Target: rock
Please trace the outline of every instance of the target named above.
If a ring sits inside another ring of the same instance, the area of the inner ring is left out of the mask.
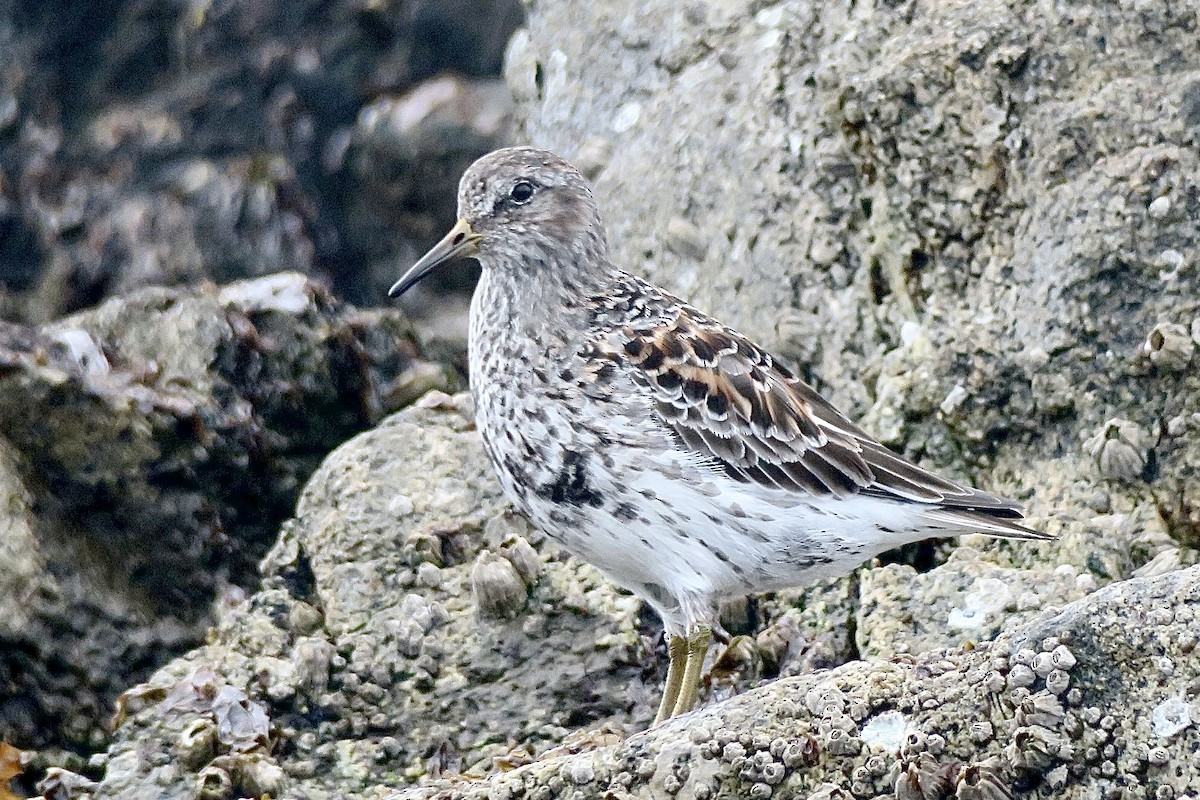
[[[355,222],[344,232],[346,247],[365,265],[355,291],[360,292],[362,302],[377,303],[399,276],[398,265],[412,263],[453,225],[456,217],[458,176],[480,155],[511,139],[511,98],[505,85],[496,79],[469,81],[442,75],[420,84],[404,95],[379,97],[360,110],[340,161],[356,189],[345,198],[347,218]],[[466,261],[451,268],[456,274],[423,282],[403,304],[414,317],[440,313],[444,304],[439,300],[452,290],[471,290],[477,268]]]
[[[927,574],[896,565],[861,573],[859,589],[845,579],[762,603],[765,630],[757,642],[739,635],[712,667],[708,706],[614,746],[606,735],[586,736],[514,771],[495,773],[495,764],[519,765],[575,728],[631,731],[647,724],[661,679],[635,599],[617,593],[589,567],[564,556],[505,507],[474,431],[468,399],[434,395],[338,449],[313,477],[282,537],[264,561],[264,590],[226,610],[208,645],[168,665],[127,695],[125,714],[94,797],[131,798],[162,789],[164,763],[173,765],[169,787],[202,781],[213,796],[227,796],[241,768],[229,760],[267,754],[239,751],[209,734],[205,764],[196,760],[195,727],[215,725],[213,691],[193,699],[197,676],[217,676],[245,707],[262,706],[274,733],[270,766],[282,774],[290,797],[376,796],[417,781],[422,785],[391,795],[398,799],[510,797],[569,782],[580,799],[646,792],[688,796],[804,796],[808,792],[921,796],[939,786],[962,793],[984,784],[1011,795],[1016,786],[1053,785],[1062,797],[1088,797],[1115,784],[1186,789],[1200,769],[1172,774],[1154,764],[1187,763],[1194,712],[1184,688],[1197,680],[1193,627],[1200,608],[1200,566],[1128,580],[1094,592],[1095,578],[1061,567],[1046,573],[998,566],[967,547]],[[802,624],[806,614],[851,607],[858,594],[858,648],[898,659],[858,661],[782,679],[747,693],[762,672],[730,665],[772,648],[760,643]],[[521,588],[522,607],[479,590],[479,571],[503,563],[505,584]],[[409,499],[412,509],[398,519],[386,501],[396,492]],[[442,773],[490,777],[465,784]],[[1140,609],[1136,633],[1127,626],[1130,609]],[[316,626],[301,609],[323,609]],[[1120,720],[1099,711],[1124,708]]]
[[[360,312],[340,305],[324,290],[294,272],[200,291],[151,288],[38,330],[0,323],[0,528],[0,717],[0,737],[30,747],[63,744],[90,749],[103,746],[105,723],[116,695],[168,658],[201,642],[214,598],[257,582],[257,564],[292,508],[303,481],[335,444],[431,386],[453,385],[445,368],[419,359],[409,325],[398,312]]]
[[[1062,529],[1061,547],[1038,557],[1089,571],[1096,562],[1124,564],[1103,579],[1126,577],[1155,552],[1092,536],[1082,508],[1100,487],[1109,492],[1112,513],[1162,516],[1174,541],[1196,543],[1200,485],[1193,476],[1200,439],[1186,421],[1200,388],[1184,333],[1200,315],[1200,272],[1186,255],[1200,249],[1200,157],[1196,107],[1200,53],[1193,11],[1160,5],[1148,13],[1101,4],[903,3],[861,8],[796,2],[771,4],[605,1],[582,10],[572,5],[538,4],[510,45],[506,68],[524,138],[589,164],[616,262],[677,292],[786,356],[867,430],[929,466],[1026,500],[1036,523]],[[1130,449],[1120,435],[1094,456],[1088,442],[1113,419],[1149,435]],[[1154,441],[1171,419],[1180,436]]]
[[[547,788],[568,785],[579,800],[629,796],[732,797],[1015,797],[1043,784],[1061,798],[1088,798],[1123,790],[1148,797],[1179,796],[1200,789],[1200,761],[1196,757],[1196,705],[1181,699],[1180,691],[1200,676],[1193,630],[1200,608],[1200,566],[1148,579],[1135,579],[1102,589],[1053,613],[1045,613],[974,649],[933,650],[896,662],[854,662],[830,671],[783,679],[719,705],[671,721],[614,746],[544,760],[480,781],[450,780],[385,796],[398,800],[467,800],[538,795]],[[1062,700],[1048,691],[1040,677],[1016,690],[1004,688],[1024,653],[1060,658],[1073,687]],[[1142,623],[1131,629],[1127,616],[1137,608]],[[994,686],[986,677],[994,673],[1003,679]]]
[[[980,552],[968,547],[956,548],[948,562],[922,574],[905,565],[891,565],[862,572],[855,621],[856,650],[863,658],[888,659],[941,647],[964,647],[973,642],[992,640],[999,633],[1041,615],[1047,607],[1058,606],[1082,597],[1096,588],[1096,580],[1088,573],[1078,574],[1073,567],[1007,568],[985,560]]]
[[[189,797],[198,780],[214,798],[237,788],[250,756],[281,770],[288,796],[322,798],[362,792],[376,782],[402,786],[429,772],[490,769],[493,758],[516,758],[559,742],[570,729],[600,725],[645,726],[653,716],[661,674],[650,655],[637,600],[616,590],[588,566],[567,558],[520,519],[509,515],[474,429],[469,398],[434,395],[340,447],[312,477],[278,543],[263,560],[264,588],[223,612],[207,645],[161,668],[148,682],[126,692],[125,713],[104,760],[108,768],[95,793],[96,798]],[[519,593],[479,591],[480,566],[504,565],[502,582]],[[220,707],[239,711],[240,739],[221,735]],[[412,510],[398,519],[388,501],[398,493],[410,498]],[[269,745],[260,743],[254,708],[261,708],[271,732]],[[215,731],[197,744],[196,728]],[[436,568],[438,580],[420,579]],[[226,694],[237,702],[218,705]]]
[[[384,3],[265,2],[219,8],[180,5],[162,0],[125,0],[102,6],[81,2],[0,10],[0,169],[0,317],[35,325],[147,285],[182,285],[208,279],[220,283],[287,270],[301,271],[352,302],[377,304],[391,278],[381,274],[384,248],[401,260],[435,240],[452,208],[461,163],[504,142],[505,127],[469,124],[455,129],[421,118],[410,133],[418,149],[404,161],[376,159],[375,165],[390,171],[365,176],[342,157],[359,142],[357,117],[364,108],[445,83],[447,71],[469,81],[468,106],[484,95],[507,116],[507,94],[496,79],[505,40],[522,16],[517,0]],[[378,210],[363,204],[397,199],[422,206],[389,210],[404,221],[368,242],[360,232],[380,233]],[[385,176],[392,196],[379,188]],[[451,133],[454,146],[437,136]]]

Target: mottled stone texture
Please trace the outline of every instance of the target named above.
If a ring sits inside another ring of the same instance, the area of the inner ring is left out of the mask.
[[[165,661],[202,640],[215,596],[255,585],[257,563],[292,510],[300,488],[324,455],[339,442],[432,387],[454,382],[445,368],[419,359],[409,323],[396,311],[355,311],[299,274],[285,274],[204,290],[148,289],[36,330],[0,322],[0,737],[24,747],[63,745],[84,750],[104,746],[104,726],[118,693]]]
[[[655,652],[655,623],[639,614],[638,604],[509,514],[472,428],[468,399],[436,393],[336,451],[312,478],[291,521],[264,563],[264,590],[224,610],[208,645],[174,662],[128,693],[100,785],[71,796],[103,798],[189,797],[202,785],[215,797],[240,797],[257,787],[280,797],[375,797],[412,783],[395,798],[616,797],[1052,797],[1089,798],[1126,790],[1134,798],[1200,790],[1197,633],[1200,616],[1200,566],[1130,579],[1092,592],[1096,578],[1067,566],[1028,575],[964,546],[944,565],[920,576],[900,564],[863,572],[862,577],[729,608],[724,620],[736,636],[712,663],[706,708],[620,742],[620,738],[645,727],[654,711],[664,653]],[[237,739],[228,709],[194,699],[197,685],[214,687],[268,716],[270,741]],[[846,662],[853,651],[822,623],[844,631],[856,605],[858,636],[886,658]],[[761,675],[795,675],[746,692]],[[538,762],[506,773],[540,751]]]
[[[662,797],[719,798],[862,798],[1177,797],[1200,790],[1200,743],[1194,687],[1200,676],[1196,631],[1200,613],[1200,566],[1108,587],[968,652],[932,649],[916,657],[887,662],[855,662],[833,670],[787,679],[593,752],[547,759],[482,783],[460,780],[388,796],[397,800],[489,800],[520,797],[623,798]]]
[[[527,139],[581,161],[593,173],[618,262],[668,287],[793,359],[836,402],[888,443],[927,463],[1027,499],[1034,515],[1065,535],[1058,557],[1104,578],[1122,577],[1164,546],[1197,544],[1200,370],[1188,369],[1200,318],[1200,148],[1200,23],[1191,5],[1028,2],[839,3],[615,2],[538,4],[510,46],[507,69]],[[1096,515],[1161,516],[1133,549],[1129,538],[1095,536]]]
[[[285,270],[301,271],[355,303],[374,303],[393,279],[394,258],[404,259],[434,241],[452,220],[456,177],[474,157],[506,141],[511,100],[497,78],[505,40],[522,17],[517,0],[429,0],[366,2],[358,0],[257,0],[252,3],[162,0],[0,2],[0,318],[37,324],[143,286],[222,282]]]
[[[491,770],[493,757],[519,762],[579,729],[652,718],[659,675],[652,674],[654,640],[642,635],[638,602],[601,579],[594,570],[557,552],[519,518],[509,516],[472,424],[468,398],[431,394],[424,402],[345,444],[314,474],[281,538],[264,561],[264,590],[224,611],[208,645],[171,664],[129,694],[126,718],[105,758],[106,772],[95,797],[192,797],[199,782],[210,779],[245,790],[245,772],[265,759],[283,768],[271,796],[321,798],[363,794],[374,784],[403,785],[431,773]],[[181,707],[173,698],[208,670],[270,713],[272,742],[240,749],[217,740],[198,749],[191,731],[208,726],[219,730],[221,713],[209,707]],[[205,768],[221,771],[223,778],[205,777]]]
[[[1196,549],[1200,539],[1200,268],[1200,20],[1187,3],[1017,2],[773,3],[606,0],[536,4],[509,49],[507,71],[526,138],[576,160],[595,180],[617,259],[780,351],[871,432],[927,465],[1028,501],[1034,524],[1062,535],[1056,544],[969,542],[906,551],[840,582],[729,604],[721,618],[733,641],[715,648],[701,711],[613,746],[606,735],[644,728],[662,678],[655,622],[588,568],[557,553],[505,512],[459,400],[436,399],[355,440],[325,464],[268,560],[264,590],[225,609],[211,642],[131,691],[114,744],[97,762],[95,797],[274,796],[615,798],[1175,798],[1200,796]],[[272,743],[229,734],[232,710],[269,715]],[[28,519],[21,485],[0,477],[1,512]],[[181,701],[197,684],[238,702]],[[562,750],[514,772],[501,771],[567,738]],[[793,676],[750,693],[745,690],[777,674]]]

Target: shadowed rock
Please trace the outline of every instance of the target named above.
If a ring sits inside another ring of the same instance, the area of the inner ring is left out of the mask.
[[[0,548],[0,708],[0,736],[27,746],[52,743],[94,748],[102,742],[102,725],[118,692],[156,665],[201,639],[216,595],[256,583],[256,567],[311,471],[336,443],[433,386],[446,386],[454,379],[443,367],[420,360],[407,323],[397,312],[361,312],[339,305],[326,291],[297,274],[284,274],[219,288],[142,291],[39,330],[0,323],[0,466],[5,534]]]

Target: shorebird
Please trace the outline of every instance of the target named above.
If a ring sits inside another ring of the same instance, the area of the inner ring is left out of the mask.
[[[395,298],[452,258],[475,256],[483,268],[470,311],[469,370],[479,433],[507,496],[542,531],[653,607],[665,624],[670,662],[656,722],[693,709],[720,599],[800,585],[843,574],[884,550],[927,538],[976,533],[1019,539],[1052,538],[1022,525],[1018,503],[939,476],[893,453],[855,425],[772,355],[735,330],[614,264],[591,189],[576,168],[552,153],[527,147],[500,149],[479,159],[464,173],[458,190],[458,223],[389,290]]]

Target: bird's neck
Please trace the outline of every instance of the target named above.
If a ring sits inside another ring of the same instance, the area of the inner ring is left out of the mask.
[[[472,314],[485,317],[489,327],[504,326],[534,336],[550,327],[579,326],[587,312],[586,300],[603,294],[619,280],[620,273],[609,261],[606,253],[588,254],[586,266],[568,259],[583,257],[572,254],[534,259],[522,264],[493,265],[483,261],[483,270],[473,303]]]

